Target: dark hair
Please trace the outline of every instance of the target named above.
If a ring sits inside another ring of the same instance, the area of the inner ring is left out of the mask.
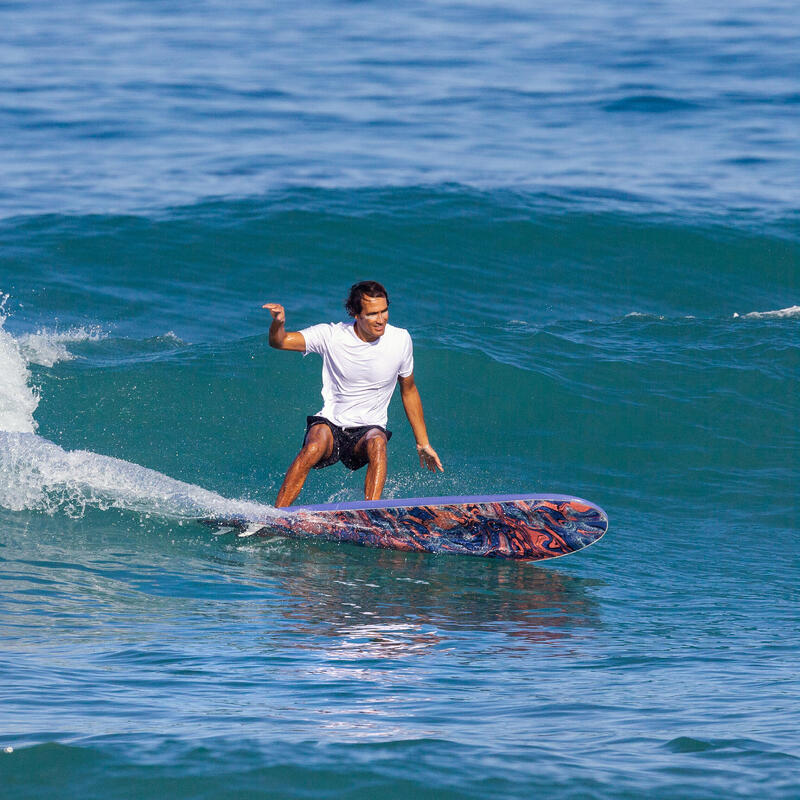
[[[345,302],[345,308],[351,317],[356,317],[362,310],[362,300],[365,296],[374,298],[381,297],[385,297],[388,307],[389,301],[388,294],[385,288],[379,283],[375,281],[362,281],[355,284],[351,287],[347,298]]]

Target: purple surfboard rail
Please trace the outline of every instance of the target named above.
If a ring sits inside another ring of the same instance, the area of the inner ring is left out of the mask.
[[[457,554],[528,561],[535,561],[563,556],[591,545],[605,534],[609,520],[603,510],[591,502],[572,496],[556,494],[507,494],[387,499],[298,506],[281,509],[278,516],[259,519],[242,518],[203,520],[209,527],[238,529],[241,536],[285,536],[293,538],[309,538],[404,551]]]

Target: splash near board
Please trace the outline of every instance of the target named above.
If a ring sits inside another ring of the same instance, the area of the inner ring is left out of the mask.
[[[605,534],[609,520],[602,509],[582,499],[560,495],[497,495],[415,498],[300,506],[278,509],[274,517],[259,519],[234,518],[201,520],[221,534],[237,530],[240,536],[284,536],[294,538],[313,538],[402,551],[456,554],[530,561],[554,558],[572,553],[591,545]]]

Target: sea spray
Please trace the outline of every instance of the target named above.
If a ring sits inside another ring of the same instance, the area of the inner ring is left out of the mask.
[[[740,315],[739,313],[734,313],[734,318],[755,319],[777,319],[800,318],[800,306],[796,305],[790,307],[762,312],[756,311],[751,312]]]
[[[67,348],[67,344],[90,341],[95,342],[103,339],[107,336],[99,326],[87,327],[76,327],[63,331],[49,331],[45,329],[40,329],[35,333],[25,334],[19,337],[18,345],[27,362],[50,368],[59,362],[70,360],[75,357]]]
[[[33,433],[37,427],[33,415],[39,403],[39,393],[30,386],[30,373],[27,361],[20,350],[19,343],[4,327],[7,319],[5,308],[9,295],[0,294],[0,431]]]
[[[180,481],[134,463],[84,450],[69,451],[33,433],[16,433],[0,432],[0,505],[10,510],[38,510],[50,513],[60,512],[72,517],[81,517],[89,507],[104,509],[114,508],[174,518],[194,518],[210,516],[245,516],[251,519],[264,519],[276,513],[274,507],[244,500],[231,500],[198,486]]]
[[[30,363],[48,366],[73,357],[65,343],[101,339],[104,335],[99,328],[75,328],[59,334],[43,330],[16,338],[3,327],[8,316],[3,312],[9,295],[1,295],[0,300],[0,506],[13,511],[37,510],[52,514],[59,512],[71,517],[81,517],[88,507],[121,509],[176,518],[193,518],[207,516],[244,516],[263,519],[275,513],[274,507],[243,500],[231,500],[195,485],[179,481],[134,463],[84,450],[69,451],[36,434],[37,424],[33,416],[40,399],[39,393],[31,384]]]

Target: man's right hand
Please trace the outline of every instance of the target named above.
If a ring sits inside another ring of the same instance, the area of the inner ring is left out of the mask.
[[[285,320],[285,310],[283,306],[277,303],[265,303],[262,308],[269,310],[272,316],[272,321],[269,332],[269,345],[277,349],[305,352],[305,341],[301,332],[286,332],[284,328]]]
[[[275,303],[266,303],[261,307],[269,310],[274,321],[280,324],[285,323],[285,310],[282,305]]]

